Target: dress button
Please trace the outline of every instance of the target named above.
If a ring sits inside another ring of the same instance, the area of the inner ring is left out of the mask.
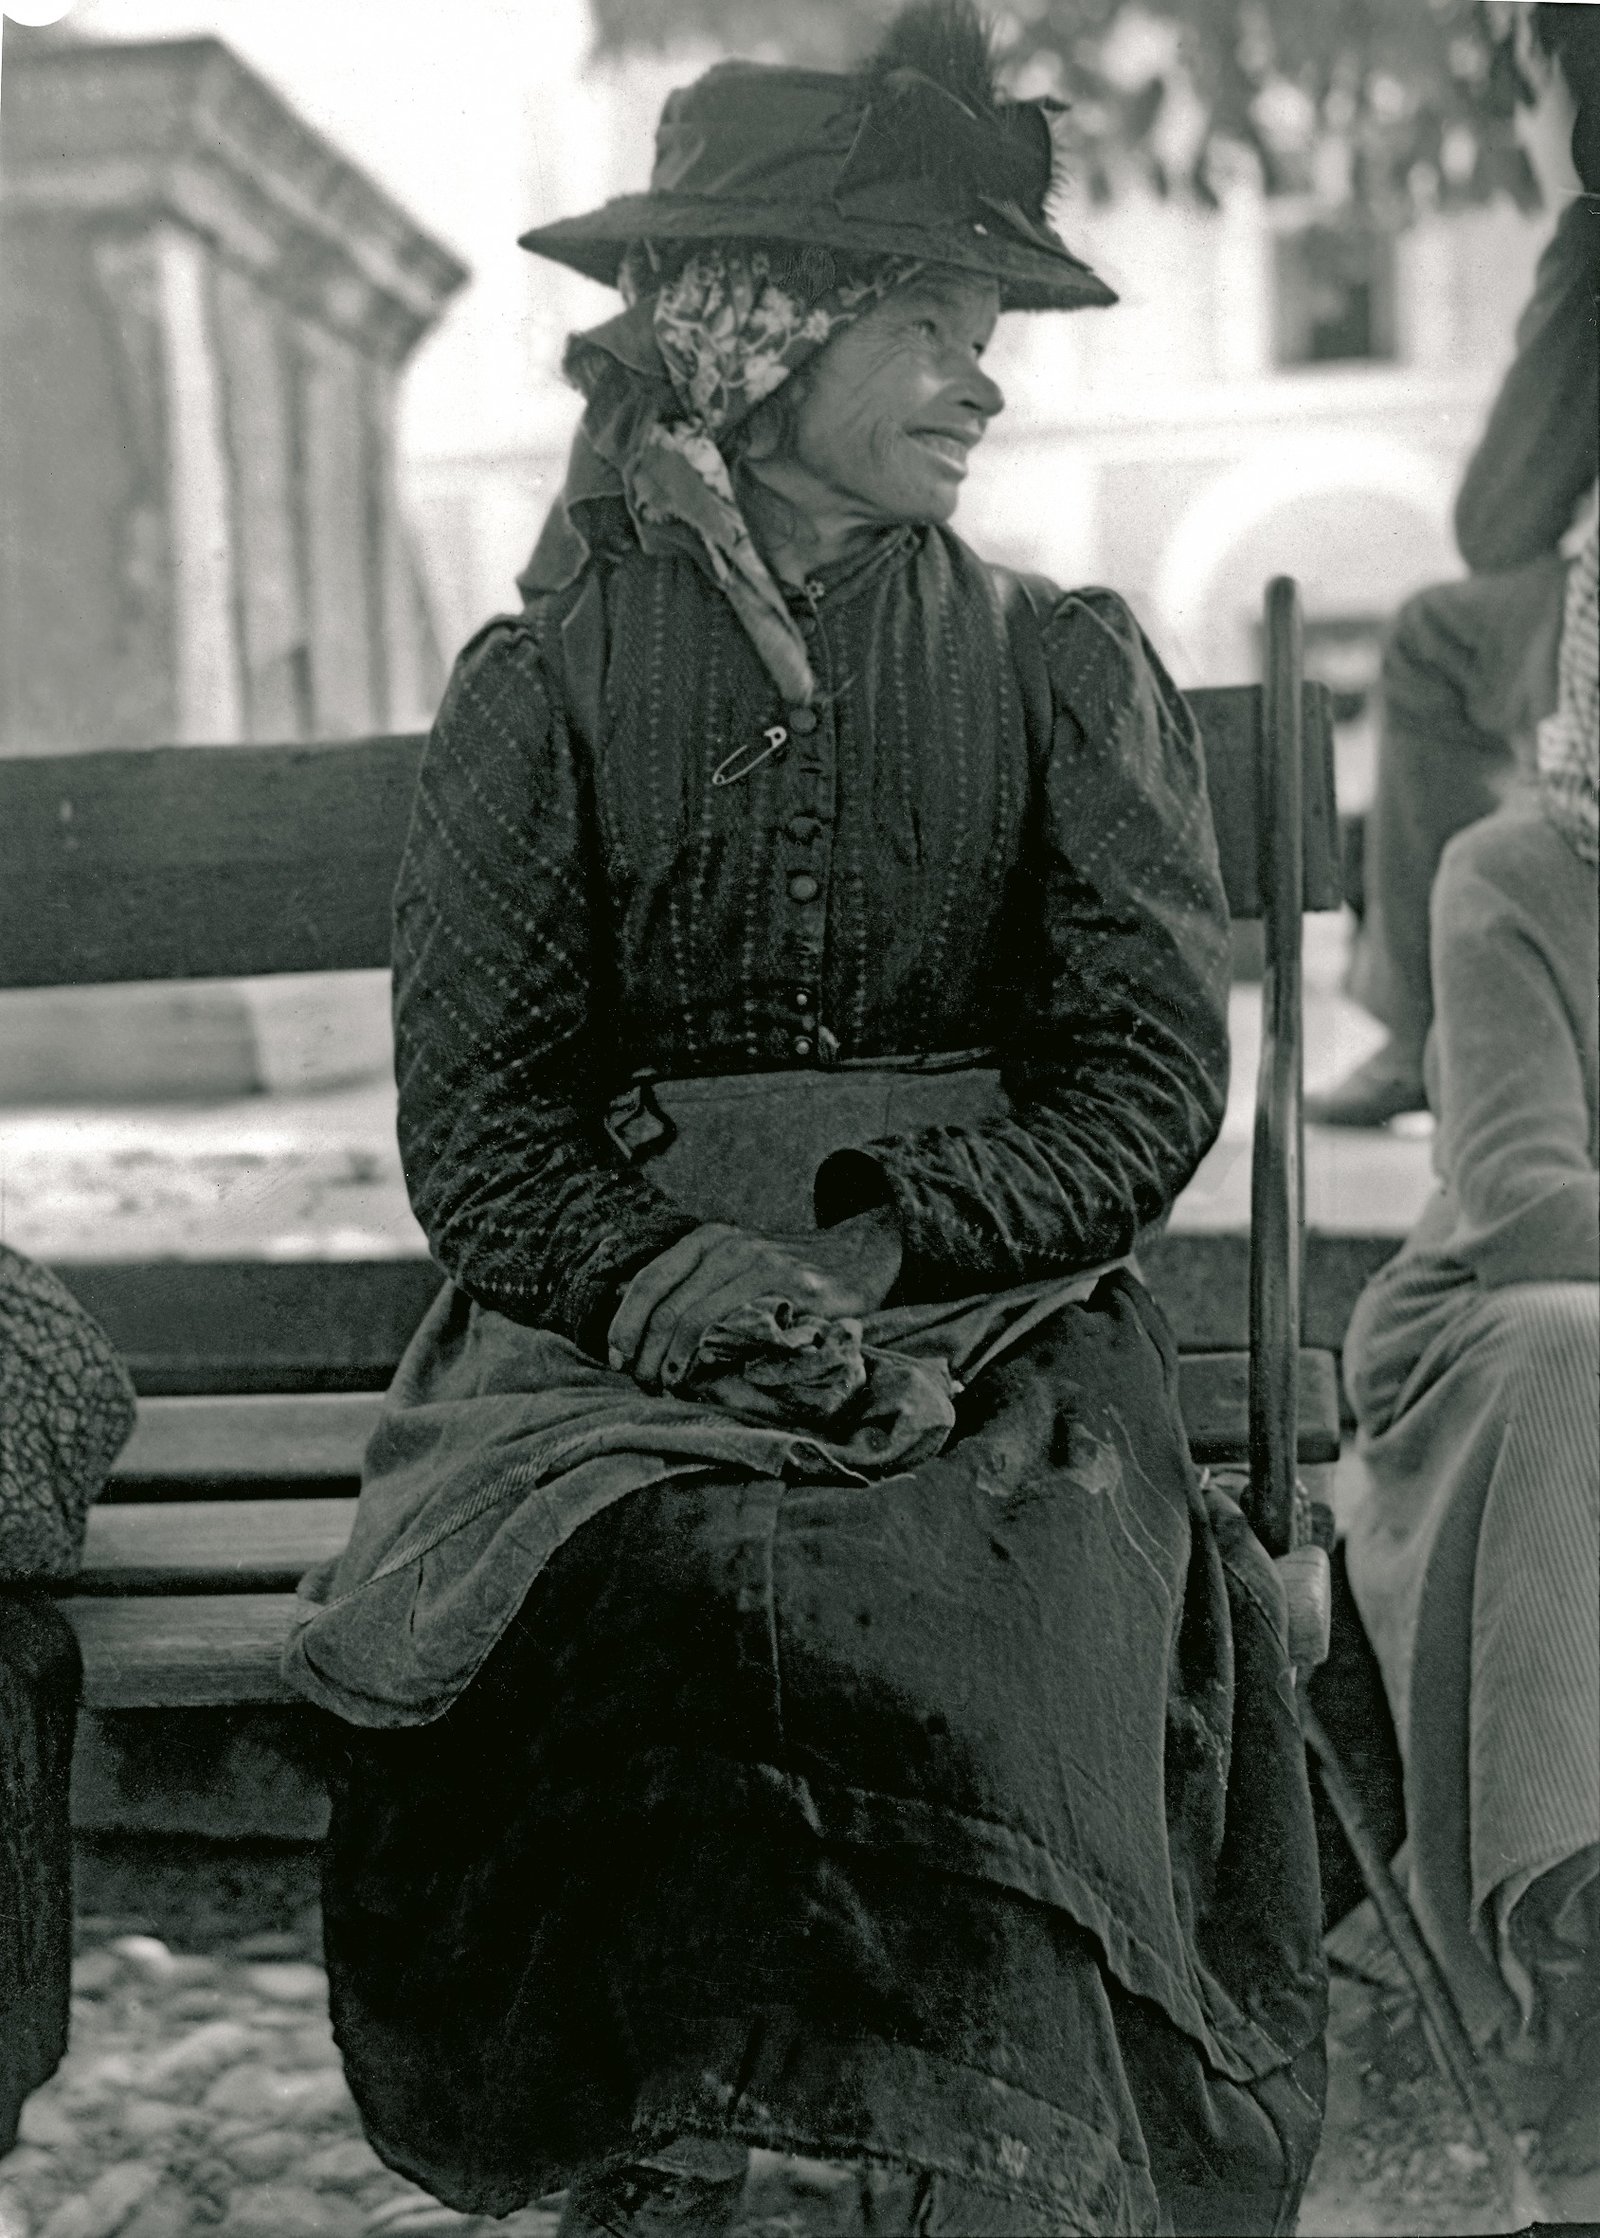
[[[808,903],[816,898],[820,890],[818,880],[809,874],[804,872],[791,875],[788,881],[788,890],[791,897],[797,902]]]
[[[818,723],[818,718],[814,708],[807,706],[798,706],[787,710],[787,721],[789,730],[796,735],[808,735],[816,730]]]
[[[792,1044],[794,1054],[799,1057],[809,1056],[812,1050],[812,1042],[807,1036],[801,1035],[795,1037]]]
[[[789,818],[785,826],[786,833],[792,839],[801,843],[808,843],[817,836],[823,826],[817,817],[798,812]]]
[[[794,999],[796,1007],[803,1009],[809,1008],[811,1000],[809,988],[801,987],[796,989]]]

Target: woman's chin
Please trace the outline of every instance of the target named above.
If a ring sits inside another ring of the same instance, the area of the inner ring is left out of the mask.
[[[964,474],[950,473],[923,477],[915,487],[907,490],[903,503],[896,509],[895,518],[904,523],[915,525],[943,525],[953,517],[959,502]]]

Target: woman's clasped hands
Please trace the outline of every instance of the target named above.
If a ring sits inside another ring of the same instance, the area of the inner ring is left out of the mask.
[[[730,1314],[759,1300],[783,1299],[805,1313],[824,1318],[854,1318],[874,1312],[883,1304],[899,1275],[901,1241],[892,1211],[878,1207],[812,1234],[769,1236],[717,1222],[700,1226],[644,1266],[627,1284],[608,1333],[608,1361],[613,1370],[629,1372],[644,1389],[673,1391],[688,1375],[704,1336]]]

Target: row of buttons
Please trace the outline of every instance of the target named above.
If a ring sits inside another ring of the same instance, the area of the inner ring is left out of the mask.
[[[823,830],[823,820],[816,815],[798,812],[788,818],[785,828],[790,839],[796,843],[809,846]],[[817,899],[821,891],[820,880],[809,871],[795,871],[788,876],[787,889],[791,899],[800,904],[809,904]],[[818,729],[818,716],[813,706],[801,705],[786,710],[788,731],[796,738],[809,738]],[[790,1045],[793,1056],[803,1060],[812,1056],[815,1045],[812,1033],[803,1031],[793,1035]],[[795,1007],[803,1013],[810,1013],[812,1005],[812,989],[800,985],[794,992]],[[813,1022],[808,1015],[802,1022],[808,1026]]]
[[[788,892],[793,900],[802,904],[814,901],[821,891],[820,881],[808,872],[794,872],[788,878]],[[815,732],[819,723],[816,711],[811,706],[798,706],[787,710],[788,726],[794,735],[807,736]],[[790,818],[787,827],[790,836],[802,843],[808,843],[822,827],[818,818],[801,814]]]

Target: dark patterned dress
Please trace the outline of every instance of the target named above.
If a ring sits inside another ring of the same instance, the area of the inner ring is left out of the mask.
[[[695,562],[639,554],[620,518],[570,584],[482,634],[461,658],[426,756],[397,901],[396,1006],[401,1141],[412,1198],[451,1285],[395,1384],[346,1556],[310,1581],[289,1669],[339,1719],[325,1909],[335,2021],[358,2102],[383,2154],[454,2203],[503,2212],[598,2165],[692,2136],[936,2172],[1021,2232],[1289,2228],[1319,2129],[1323,1984],[1314,1851],[1278,1586],[1237,1511],[1196,1483],[1177,1412],[1171,1335],[1131,1273],[1031,1320],[994,1363],[954,1380],[954,1424],[937,1455],[869,1482],[816,1482],[732,1427],[686,1457],[652,1400],[601,1364],[620,1285],[693,1224],[603,1132],[605,1104],[633,1078],[816,1072],[924,1052],[992,1051],[1009,1099],[995,1116],[837,1150],[816,1171],[819,1220],[890,1203],[905,1245],[895,1327],[1116,1260],[1173,1201],[1217,1132],[1226,1088],[1226,916],[1191,718],[1119,599],[1019,585],[941,530],[897,530],[795,595],[820,702],[785,710],[727,605]]]
[[[75,1574],[81,1563],[86,1516],[133,1424],[132,1384],[105,1335],[52,1273],[0,1243],[0,2157],[12,2147],[23,2102],[54,2071],[68,2044],[72,1934],[72,1851],[68,1787],[82,1676],[77,1638],[69,1622],[39,1585]]]

